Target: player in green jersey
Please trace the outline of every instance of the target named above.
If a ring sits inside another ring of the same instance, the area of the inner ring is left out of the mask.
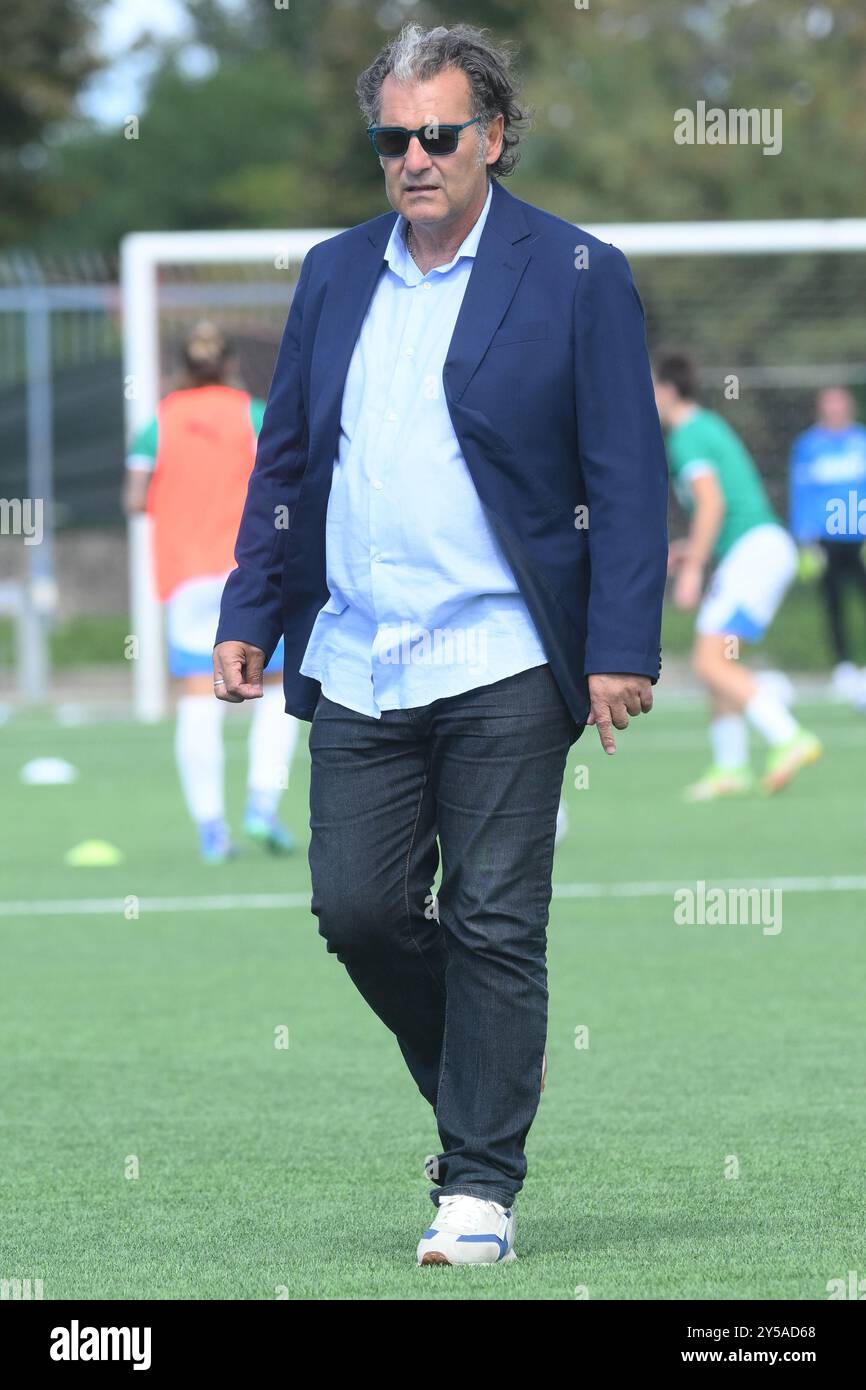
[[[673,488],[690,518],[689,536],[671,545],[669,570],[674,576],[674,602],[682,609],[698,609],[692,667],[706,688],[711,706],[712,767],[685,795],[691,800],[708,800],[749,791],[753,785],[748,752],[748,725],[752,726],[769,745],[767,764],[761,787],[768,792],[779,791],[803,767],[817,760],[823,749],[818,739],[799,725],[776,690],[758,678],[739,660],[743,644],[760,642],[796,572],[798,551],[771,507],[756,466],[740,438],[721,417],[697,404],[695,370],[689,358],[676,352],[657,361],[654,374],[657,409],[665,431]],[[714,560],[716,565],[705,591],[708,568]]]

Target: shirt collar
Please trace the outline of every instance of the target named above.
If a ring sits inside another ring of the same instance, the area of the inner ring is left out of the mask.
[[[408,284],[413,285],[426,278],[407,249],[405,237],[409,220],[400,214],[396,220],[383,257],[394,272]],[[484,207],[476,222],[469,232],[450,263],[432,268],[431,273],[444,274],[451,270],[458,260],[463,257],[474,258],[491,206],[494,182],[490,178],[488,192]]]

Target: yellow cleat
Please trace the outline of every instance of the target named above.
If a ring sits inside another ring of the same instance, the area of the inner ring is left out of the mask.
[[[697,782],[687,787],[682,794],[685,800],[691,802],[702,802],[728,797],[746,794],[753,789],[753,778],[749,768],[725,768],[714,766]]]
[[[818,761],[824,752],[822,743],[815,735],[801,729],[791,740],[771,750],[768,759],[766,772],[762,782],[762,787],[767,794],[774,794],[787,785],[802,768]]]

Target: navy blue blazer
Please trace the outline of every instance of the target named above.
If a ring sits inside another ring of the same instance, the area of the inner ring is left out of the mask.
[[[587,676],[593,673],[659,674],[661,613],[666,573],[667,464],[646,350],[643,309],[626,260],[617,248],[513,196],[495,179],[492,202],[446,359],[442,383],[454,429],[489,523],[514,573],[547,654],[552,672],[577,723],[584,724],[589,711]],[[327,598],[325,524],[345,380],[353,350],[383,265],[384,252],[397,215],[393,210],[314,246],[304,259],[276,362],[235,552],[237,566],[226,583],[216,639],[249,642],[271,656],[282,634],[285,639],[284,683],[287,712],[311,721],[320,692],[320,683],[297,673],[316,617]]]

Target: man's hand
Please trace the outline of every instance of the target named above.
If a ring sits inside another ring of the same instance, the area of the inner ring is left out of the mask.
[[[214,692],[217,699],[237,703],[261,697],[263,692],[262,686],[265,657],[264,651],[252,645],[235,641],[225,641],[216,646],[213,653],[214,673]]]
[[[652,685],[649,677],[622,673],[590,675],[588,679],[591,709],[587,724],[597,726],[601,743],[606,753],[613,754],[617,751],[612,728],[623,730],[629,725],[629,717],[649,712],[653,704]]]

